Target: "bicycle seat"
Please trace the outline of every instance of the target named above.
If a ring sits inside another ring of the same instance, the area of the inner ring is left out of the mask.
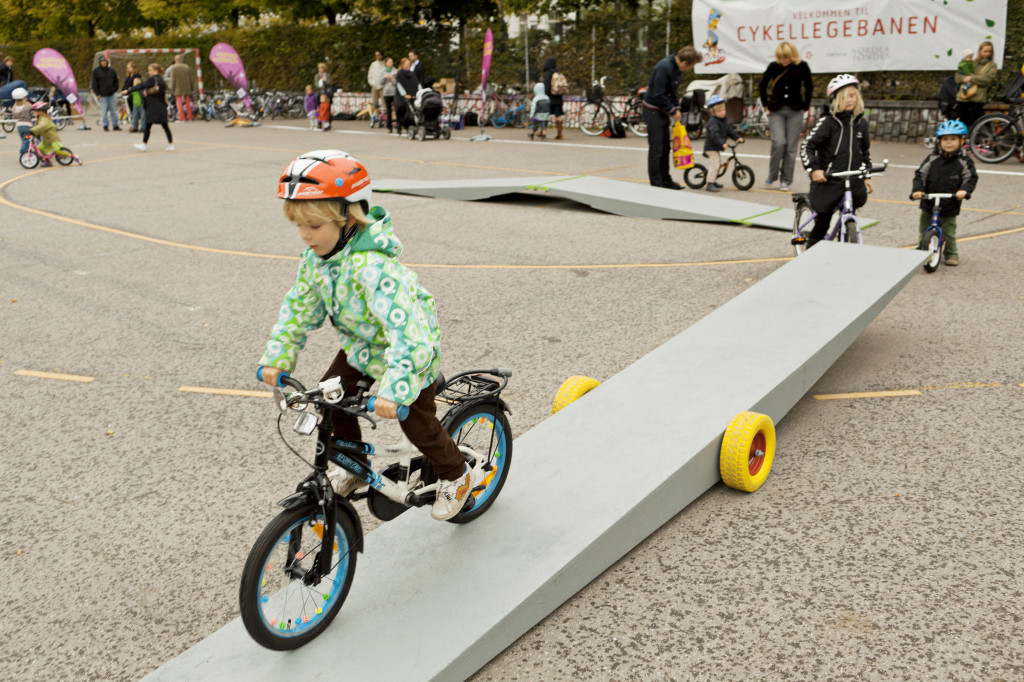
[[[637,95],[639,88],[627,88],[627,92],[631,97],[635,97]]]
[[[446,386],[447,381],[444,376],[443,373],[439,373],[438,377],[434,385],[435,394],[440,394]]]
[[[793,203],[807,203],[809,200],[809,194],[805,193],[796,193],[791,195]]]

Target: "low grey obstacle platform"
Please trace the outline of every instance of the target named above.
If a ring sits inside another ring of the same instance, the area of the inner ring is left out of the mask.
[[[350,594],[337,619],[319,638],[296,652],[276,653],[257,646],[237,619],[150,675],[146,680],[429,680],[460,680],[472,674],[719,480],[719,451],[725,428],[736,414],[750,409],[780,420],[902,288],[929,255],[925,252],[822,242],[514,441],[511,475],[501,496],[487,514],[465,527],[431,521],[426,509],[412,510],[367,535]]]
[[[793,229],[794,211],[790,208],[781,208],[710,195],[706,192],[673,190],[595,176],[549,176],[525,178],[492,178],[464,180],[387,180],[375,181],[374,191],[400,193],[426,197],[473,201],[518,193],[543,192],[578,202],[607,213],[631,217],[738,224],[787,231]],[[867,220],[861,227],[873,226],[877,221]]]

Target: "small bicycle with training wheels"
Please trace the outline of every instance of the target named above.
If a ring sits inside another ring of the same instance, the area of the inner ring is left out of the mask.
[[[731,142],[727,144],[731,152],[731,156],[727,157],[720,165],[716,178],[712,181],[716,181],[727,173],[730,164],[735,163],[732,173],[733,184],[740,190],[749,190],[755,182],[755,176],[752,168],[739,162],[735,150],[738,143]],[[703,188],[708,181],[708,171],[706,166],[695,162],[693,166],[684,171],[684,180],[689,188],[698,189]],[[705,159],[708,154],[704,153]]]
[[[865,169],[827,173],[826,178],[842,178],[844,182],[844,196],[836,213],[837,217],[831,230],[825,235],[824,240],[863,244],[860,225],[861,219],[854,213],[852,192],[849,181],[854,177],[869,178],[872,174],[885,172],[889,160],[885,159],[883,165]],[[795,205],[795,212],[793,232],[791,243],[794,247],[796,256],[800,255],[806,250],[808,239],[803,230],[813,223],[818,214],[811,208],[808,193],[792,194],[792,199]]]
[[[925,231],[917,249],[931,252],[931,256],[924,264],[924,270],[932,274],[938,267],[942,258],[942,251],[945,240],[944,232],[941,227],[940,214],[940,203],[942,199],[952,198],[956,195],[949,193],[929,193],[923,197],[933,201],[932,215],[930,225]]]
[[[297,415],[293,430],[305,437],[317,431],[315,459],[310,463],[285,441],[286,446],[312,469],[292,494],[277,503],[285,509],[264,529],[251,550],[243,570],[240,587],[240,615],[249,634],[262,646],[275,650],[290,650],[303,646],[323,632],[338,613],[349,592],[363,540],[362,525],[351,501],[366,499],[369,512],[384,522],[395,518],[408,509],[433,504],[439,482],[430,462],[404,437],[400,444],[383,448],[382,454],[399,458],[380,472],[352,457],[377,455],[373,444],[334,437],[331,416],[336,410],[367,421],[376,429],[376,421],[370,416],[376,397],[368,393],[370,382],[359,381],[355,395],[346,398],[340,377],[331,377],[309,390],[284,373],[278,382],[293,391],[273,390],[280,411],[277,430],[284,441],[280,420],[290,412]],[[439,376],[437,398],[450,406],[440,421],[475,472],[476,484],[462,510],[448,521],[459,524],[468,523],[488,511],[507,480],[512,452],[512,432],[506,417],[510,410],[500,395],[512,373],[507,368],[464,372],[446,381]],[[326,471],[332,462],[370,486],[366,491],[337,496]],[[399,406],[399,420],[408,415],[408,407]]]

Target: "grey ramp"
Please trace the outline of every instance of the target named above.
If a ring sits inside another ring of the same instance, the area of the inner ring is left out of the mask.
[[[390,179],[374,181],[374,192],[390,192],[435,198],[474,201],[510,194],[529,191],[533,187],[559,180],[567,179],[572,176],[540,176],[536,177],[501,178],[486,178],[467,180],[414,180]]]
[[[581,203],[605,212],[623,216],[686,221],[730,223],[786,231],[793,229],[794,210],[721,197],[698,191],[680,191],[595,176],[549,176],[526,178],[486,178],[466,180],[402,180],[388,179],[375,182],[374,190],[457,200],[478,200],[516,193],[540,191]],[[865,227],[876,224],[877,220],[867,220],[861,225]]]
[[[823,243],[783,267],[516,440],[510,477],[500,498],[484,517],[466,526],[434,523],[423,509],[410,512],[368,534],[350,595],[337,620],[321,637],[297,652],[273,653],[253,644],[237,619],[150,675],[147,680],[276,680],[288,675],[311,679],[465,679],[718,481],[718,452],[725,426],[740,411],[755,410],[780,420],[902,288],[928,255],[923,252]],[[757,494],[772,494],[770,484]]]

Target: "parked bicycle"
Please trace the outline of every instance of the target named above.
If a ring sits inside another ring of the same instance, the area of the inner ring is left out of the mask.
[[[490,120],[491,125],[497,128],[502,128],[509,125],[515,128],[525,128],[529,123],[529,117],[530,109],[528,101],[517,94],[509,99],[505,101],[505,108],[497,113],[493,114]]]
[[[978,160],[987,163],[1000,163],[1015,154],[1024,163],[1024,109],[1021,105],[1024,98],[1014,98],[1010,103],[1009,112],[988,114],[979,118],[971,128],[969,143],[971,151]]]
[[[843,198],[836,212],[836,220],[833,226],[824,237],[825,240],[862,244],[861,227],[861,219],[854,211],[850,180],[855,177],[868,178],[875,174],[884,172],[889,164],[886,158],[881,166],[876,166],[869,169],[860,169],[849,171],[842,171],[826,174],[826,178],[841,178],[844,182],[844,193]],[[818,214],[811,207],[808,193],[792,194],[795,207],[793,234],[791,241],[797,257],[807,249],[808,237],[803,230],[813,223]]]
[[[712,181],[716,182],[727,173],[730,165],[735,164],[732,173],[732,180],[737,189],[746,191],[752,187],[755,181],[755,176],[752,168],[739,162],[735,151],[737,143],[730,141],[727,145],[731,153],[720,165],[717,175]],[[699,163],[694,163],[694,165],[684,171],[684,181],[690,188],[697,189],[703,188],[708,181],[707,176],[708,172],[707,167]],[[703,153],[704,158],[707,158],[707,154]]]
[[[755,133],[761,137],[766,138],[770,137],[770,132],[768,116],[768,111],[764,108],[759,99],[756,99],[753,105],[747,109],[744,118],[737,126],[738,132],[742,135],[747,135],[751,133]]]
[[[642,137],[647,137],[647,127],[643,120],[642,97],[647,88],[638,88],[628,89],[629,97],[623,105],[621,111],[605,94],[606,75],[585,91],[586,101],[581,110],[579,118],[580,129],[586,134],[593,136],[599,135],[608,128],[612,120],[616,119],[635,134]]]
[[[361,521],[351,502],[365,498],[369,512],[384,522],[395,518],[410,508],[432,505],[439,482],[427,459],[405,437],[400,444],[383,448],[383,454],[398,460],[379,471],[352,458],[376,456],[374,445],[334,437],[331,416],[336,410],[367,421],[376,429],[372,414],[375,400],[366,381],[358,382],[356,395],[345,399],[340,377],[331,378],[308,390],[285,373],[278,381],[291,391],[273,390],[279,408],[278,433],[285,414],[296,415],[293,431],[306,437],[317,431],[315,457],[310,463],[285,441],[286,446],[312,470],[291,494],[278,503],[285,508],[263,531],[251,550],[242,573],[240,592],[241,619],[250,635],[262,646],[276,650],[296,649],[321,634],[338,614],[353,581],[358,552],[364,551]],[[450,406],[440,421],[474,470],[478,482],[462,511],[448,521],[459,525],[475,520],[490,508],[507,480],[512,452],[512,433],[506,415],[510,411],[501,396],[512,370],[493,369],[463,372],[446,381],[439,377],[437,398]],[[370,486],[365,492],[354,492],[345,497],[336,495],[326,471],[333,462]],[[408,414],[408,407],[399,407],[399,419]]]

